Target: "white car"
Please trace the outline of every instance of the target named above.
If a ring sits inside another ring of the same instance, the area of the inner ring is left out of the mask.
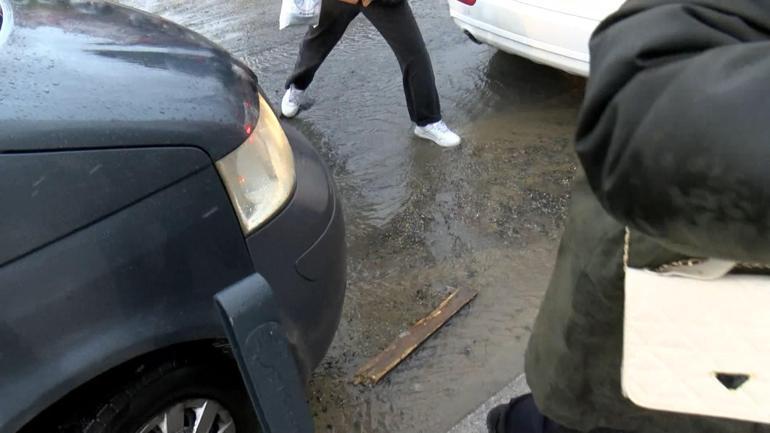
[[[448,0],[451,16],[460,28],[475,41],[486,43],[503,51],[525,57],[537,62],[561,69],[574,74],[587,76],[589,72],[589,55],[588,44],[591,34],[600,22],[623,4],[624,0]]]

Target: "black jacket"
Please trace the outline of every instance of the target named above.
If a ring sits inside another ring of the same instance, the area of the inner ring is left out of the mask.
[[[623,279],[622,254],[625,226],[634,228],[632,266],[655,266],[691,255],[770,262],[770,7],[770,0],[692,0],[688,1],[632,0],[599,26],[591,41],[591,75],[579,123],[576,147],[585,172],[576,178],[570,213],[551,284],[540,311],[527,352],[527,376],[540,410],[560,423],[584,433],[602,427],[638,433],[770,433],[770,427],[748,423],[650,411],[635,406],[622,396],[620,382],[623,311]]]
[[[632,0],[600,26],[591,41],[591,76],[577,134],[577,150],[593,189],[606,209],[615,217],[679,249],[710,256],[747,260],[770,259],[770,2],[762,0],[696,0],[684,1]]]

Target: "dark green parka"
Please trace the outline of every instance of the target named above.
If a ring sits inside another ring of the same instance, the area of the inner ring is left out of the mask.
[[[770,432],[770,427],[742,422],[656,412],[636,407],[622,396],[620,383],[623,301],[622,253],[625,225],[632,228],[632,265],[642,267],[659,265],[686,257],[716,257],[742,261],[770,263],[770,0],[631,0],[599,27],[591,40],[591,73],[575,144],[584,169],[575,181],[571,210],[552,280],[535,326],[527,354],[527,375],[539,408],[555,421],[584,433],[601,427],[640,433],[727,433]]]

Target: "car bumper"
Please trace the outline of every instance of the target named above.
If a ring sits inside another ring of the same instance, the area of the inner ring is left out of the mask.
[[[304,136],[292,128],[283,125],[294,152],[297,181],[295,193],[283,210],[264,227],[249,236],[246,240],[256,271],[262,275],[273,288],[280,312],[284,331],[298,360],[301,373],[305,378],[322,360],[333,338],[339,323],[346,285],[346,251],[344,221],[341,206],[332,179],[320,157]]]
[[[455,0],[448,0],[451,17],[461,29],[471,34],[476,40],[486,43],[503,51],[522,56],[538,62],[582,76],[588,76],[590,59],[588,45],[591,34],[598,24],[598,21],[510,0],[478,0],[472,7]]]

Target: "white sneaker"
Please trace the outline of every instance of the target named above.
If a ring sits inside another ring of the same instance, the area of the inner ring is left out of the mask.
[[[453,147],[458,146],[461,142],[461,137],[451,131],[443,121],[439,121],[422,127],[417,125],[414,130],[416,136],[432,141],[442,147]]]
[[[282,115],[287,118],[292,118],[296,116],[299,112],[304,94],[303,90],[296,89],[292,84],[287,90],[282,100],[281,109]]]

